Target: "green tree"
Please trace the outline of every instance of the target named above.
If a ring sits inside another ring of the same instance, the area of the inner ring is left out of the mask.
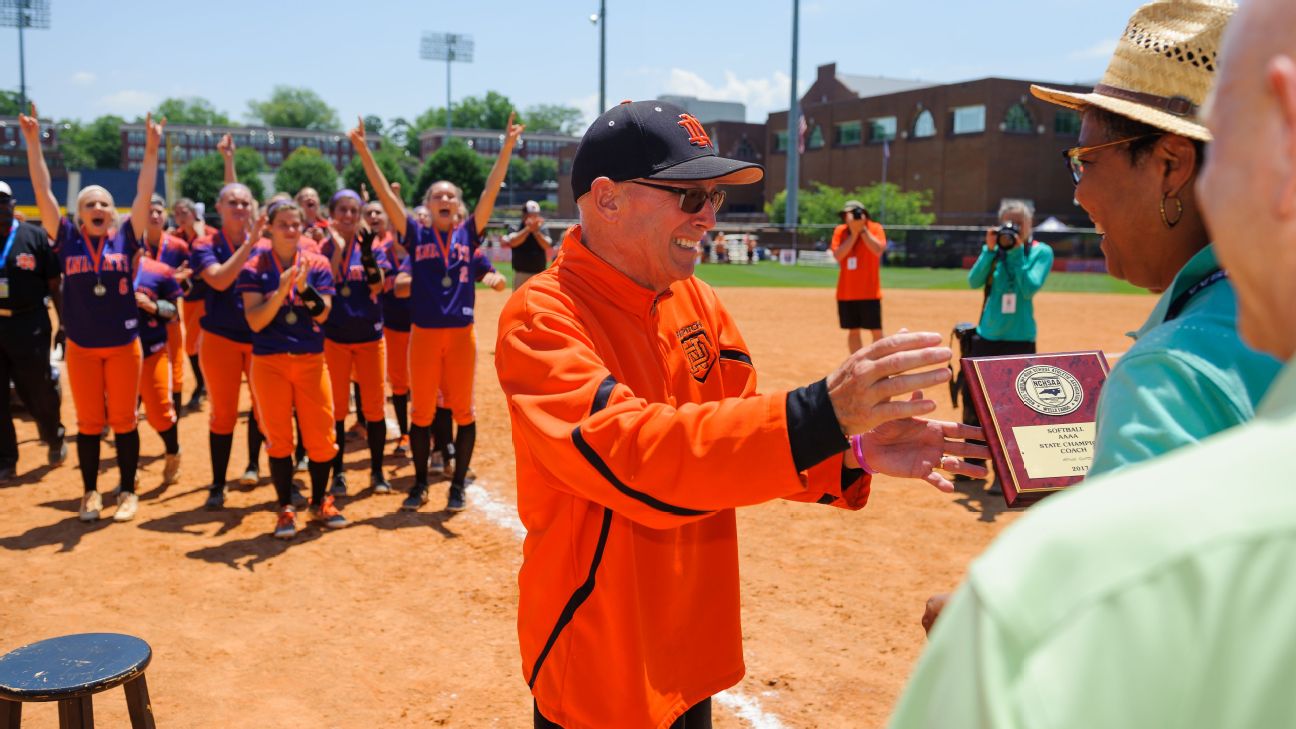
[[[210,208],[214,207],[218,193],[223,186],[224,165],[223,160],[218,153],[214,152],[190,161],[180,171],[179,182],[181,195],[204,203]],[[266,169],[266,162],[254,149],[240,148],[235,151],[235,168],[238,179],[248,186],[254,198],[260,200],[264,198],[264,188],[258,174]]]
[[[936,217],[928,210],[932,203],[932,192],[928,190],[902,192],[895,183],[880,183],[848,191],[817,182],[812,190],[800,190],[798,197],[798,217],[801,226],[834,225],[841,223],[839,213],[846,200],[859,200],[882,225],[931,225]],[[772,223],[781,225],[785,222],[786,191],[781,191],[764,208]],[[823,234],[811,227],[800,227],[799,232],[805,235]],[[882,203],[885,195],[885,211]]]
[[[542,132],[553,132],[572,135],[579,134],[585,127],[582,112],[574,107],[550,104],[537,104],[527,108],[522,117],[529,131]]]
[[[314,91],[304,88],[279,85],[273,89],[270,99],[263,101],[249,101],[249,118],[268,126],[306,129],[322,131],[334,131],[340,129],[340,124],[336,111],[330,107]]]
[[[384,142],[374,153],[375,162],[390,183],[401,183],[403,201],[411,205],[417,194],[409,182],[409,176],[399,162],[403,151],[392,144]],[[344,185],[348,188],[359,191],[362,185],[370,187],[359,156],[354,156],[346,166],[342,174]]]
[[[427,189],[436,181],[447,180],[456,184],[463,190],[464,202],[471,210],[482,192],[488,171],[484,160],[461,140],[453,139],[430,156],[421,169],[415,185],[414,199],[421,201]]]
[[[509,114],[515,110],[511,102],[506,96],[495,91],[488,91],[484,98],[469,96],[455,103],[451,119],[455,128],[462,129],[506,129]],[[446,124],[445,108],[441,105],[427,109],[413,120],[406,134],[405,147],[410,154],[419,157],[421,152],[418,140],[419,134],[430,129],[444,128]]]
[[[0,116],[15,116],[22,112],[24,114],[29,113],[29,109],[22,109],[20,101],[20,94],[16,91],[4,90],[0,90]]]
[[[195,97],[187,98],[168,98],[159,103],[153,113],[155,118],[165,118],[168,123],[210,126],[229,126],[234,124],[227,115],[217,109],[206,99]]]
[[[297,147],[284,161],[277,172],[275,178],[276,188],[294,195],[304,187],[313,187],[319,194],[322,201],[327,201],[337,190],[337,171],[329,161],[316,149],[309,147]]]
[[[535,157],[530,159],[531,184],[535,186],[539,186],[547,182],[556,182],[558,179],[558,161],[550,157]]]
[[[85,125],[78,122],[65,122],[59,136],[59,143],[64,155],[65,163],[70,169],[84,168],[97,169],[117,169],[121,167],[121,157],[122,147],[120,126],[126,122],[120,117],[106,114]]]
[[[532,166],[526,158],[518,156],[514,156],[510,158],[508,170],[505,180],[506,184],[515,187],[529,187],[532,183]]]

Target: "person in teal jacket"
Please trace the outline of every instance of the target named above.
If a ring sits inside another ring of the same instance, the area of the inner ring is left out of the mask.
[[[1033,206],[1024,200],[1004,200],[999,211],[1000,227],[988,229],[984,247],[968,274],[969,287],[984,289],[983,308],[970,349],[963,356],[993,356],[1036,353],[1036,326],[1032,298],[1044,286],[1055,256],[1049,246],[1033,239]],[[972,406],[966,378],[963,385],[963,423],[979,427],[980,423]],[[992,494],[1002,493],[997,482],[988,490]],[[1010,223],[1016,234],[1007,230]]]

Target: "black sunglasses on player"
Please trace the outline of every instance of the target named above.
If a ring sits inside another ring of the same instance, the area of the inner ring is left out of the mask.
[[[714,211],[718,212],[726,197],[725,191],[718,189],[709,192],[702,188],[682,188],[662,185],[636,180],[629,181],[639,185],[671,192],[680,195],[679,205],[681,210],[688,214],[695,214],[701,211],[704,204],[709,200],[712,205]]]

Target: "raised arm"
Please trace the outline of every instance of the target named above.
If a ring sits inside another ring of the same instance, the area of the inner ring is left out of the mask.
[[[136,236],[142,240],[145,232],[145,224],[148,219],[151,198],[156,187],[159,151],[165,119],[155,124],[148,113],[145,120],[146,136],[144,156],[137,182],[137,192],[131,208],[131,224]]]
[[[19,114],[20,128],[26,143],[28,164],[36,201],[42,220],[42,226],[51,239],[57,236],[60,216],[58,204],[51,187],[50,174],[44,156],[40,140],[40,129],[36,107],[33,101],[30,108],[31,116]]]
[[[484,233],[493,210],[498,193],[507,173],[512,150],[525,128],[524,124],[514,124],[515,113],[511,113],[508,120],[506,136],[499,155],[493,165],[474,211],[478,235]]]
[[[407,224],[405,208],[377,165],[366,142],[363,118],[360,118],[356,127],[349,132],[348,136],[361,160],[368,180],[383,207],[395,232],[401,236],[405,236]]]
[[[238,181],[234,160],[235,145],[230,134],[226,133],[217,144],[217,149],[223,160],[224,169],[223,184],[227,185]]]

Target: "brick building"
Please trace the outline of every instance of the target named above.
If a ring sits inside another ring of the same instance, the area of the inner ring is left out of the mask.
[[[547,157],[557,160],[562,149],[574,146],[579,143],[579,137],[549,132],[525,132],[520,142],[514,149],[514,156],[529,159],[540,157]],[[461,140],[480,154],[493,160],[500,151],[504,135],[503,130],[481,129],[453,129],[451,133],[454,138]],[[446,135],[445,128],[425,130],[419,134],[420,157],[425,160],[443,145]]]
[[[340,131],[324,131],[256,126],[209,126],[178,124],[167,124],[165,132],[170,143],[174,145],[173,162],[179,166],[199,157],[216,152],[216,145],[226,132],[231,134],[236,147],[254,149],[264,158],[271,172],[277,171],[285,159],[299,147],[315,148],[340,172],[355,154],[347,135]],[[122,144],[122,156],[121,169],[138,170],[143,157],[145,140],[145,129],[143,123],[128,123],[121,126]],[[369,147],[376,149],[380,142],[376,136],[368,139]]]

